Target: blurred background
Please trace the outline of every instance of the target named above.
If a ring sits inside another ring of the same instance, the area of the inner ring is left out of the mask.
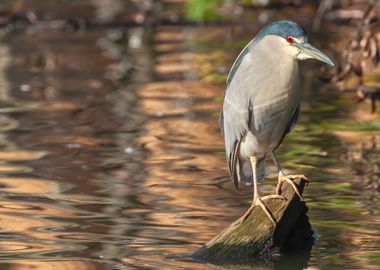
[[[303,101],[301,115],[296,129],[288,135],[277,154],[289,173],[306,174],[311,181],[304,195],[309,209],[309,217],[315,231],[316,242],[312,250],[280,257],[275,261],[256,261],[249,265],[229,265],[226,269],[380,269],[379,147],[380,115],[375,102],[380,96],[379,42],[380,8],[378,1],[352,0],[89,0],[82,1],[54,0],[1,0],[0,5],[0,269],[225,269],[188,260],[188,255],[241,215],[249,205],[252,194],[249,188],[236,190],[229,179],[218,121],[227,74],[236,56],[264,25],[274,20],[289,19],[299,22],[307,31],[311,42],[335,60],[336,68],[329,70],[316,61],[302,62]],[[274,166],[269,162],[269,175],[261,187],[264,192],[273,191],[276,181]]]

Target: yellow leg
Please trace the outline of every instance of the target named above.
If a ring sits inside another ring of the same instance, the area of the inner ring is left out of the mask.
[[[241,222],[244,222],[251,213],[256,206],[260,206],[264,212],[272,222],[276,226],[276,222],[269,210],[264,203],[265,200],[272,199],[280,199],[284,200],[284,198],[280,195],[279,194],[275,195],[270,195],[262,197],[259,196],[258,188],[257,177],[256,167],[257,161],[256,157],[251,157],[250,159],[252,167],[253,175],[253,184],[254,192],[252,204],[250,208],[248,209],[241,219]]]

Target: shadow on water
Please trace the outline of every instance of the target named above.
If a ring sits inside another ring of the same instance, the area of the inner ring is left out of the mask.
[[[62,7],[46,1],[27,2],[44,21],[36,24],[15,24],[13,29],[4,28],[1,32],[0,53],[0,264],[4,269],[47,268],[82,269],[244,269],[303,269],[307,267],[318,269],[340,269],[349,265],[353,268],[375,269],[379,261],[379,208],[377,202],[366,197],[363,190],[351,183],[360,183],[362,176],[352,172],[351,163],[343,161],[346,132],[342,123],[353,123],[346,106],[352,106],[349,100],[339,101],[329,86],[320,84],[315,78],[317,63],[303,64],[304,98],[303,110],[298,126],[285,141],[278,153],[286,168],[293,172],[308,174],[312,181],[305,193],[311,222],[317,233],[317,241],[310,253],[284,255],[273,261],[252,262],[248,265],[227,265],[223,267],[189,261],[184,258],[244,212],[251,197],[250,189],[236,191],[228,178],[222,141],[217,124],[226,73],[241,48],[259,28],[258,23],[219,25],[174,24],[144,27],[129,23],[128,19],[160,13],[164,22],[181,17],[182,3],[155,6],[156,13],[144,6],[123,12],[128,4],[116,1],[74,1]],[[272,19],[299,14],[294,7],[277,13],[273,11],[266,14]],[[271,176],[262,186],[263,192],[272,191],[275,182]],[[247,18],[264,17],[265,10],[249,10]],[[83,18],[62,28],[62,19]],[[94,21],[107,23],[93,28],[89,23]],[[108,21],[115,17],[125,28]],[[306,24],[305,11],[297,20]]]

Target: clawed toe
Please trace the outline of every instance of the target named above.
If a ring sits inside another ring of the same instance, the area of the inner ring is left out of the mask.
[[[240,221],[241,224],[245,221],[252,212],[253,210],[256,206],[253,202],[252,205],[250,207],[241,218]]]
[[[277,224],[275,220],[267,207],[264,203],[263,201],[270,199],[280,199],[285,200],[285,198],[283,196],[279,195],[269,195],[259,198],[257,198],[253,201],[251,206],[247,211],[242,217],[240,221],[241,223],[242,224],[248,217],[256,206],[260,206],[264,212],[274,225],[276,225]]]
[[[307,183],[309,181],[305,175],[282,175],[280,176],[279,177],[279,184],[276,190],[277,192],[275,193],[280,194],[281,188],[283,182],[286,182],[292,186],[296,194],[297,194],[301,201],[303,201],[303,198],[299,191],[297,186],[294,182],[294,180],[300,178],[306,180]]]

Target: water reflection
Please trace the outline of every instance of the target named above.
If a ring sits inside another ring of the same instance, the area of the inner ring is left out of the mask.
[[[250,189],[236,191],[229,180],[218,123],[218,116],[226,72],[242,45],[257,29],[257,24],[249,26],[180,27],[176,26],[113,28],[91,27],[82,32],[34,25],[3,35],[0,44],[0,207],[1,229],[0,233],[1,267],[19,269],[26,267],[76,269],[177,269],[224,269],[220,267],[190,261],[185,257],[243,213],[251,198]],[[349,101],[338,103],[331,89],[315,80],[315,71],[305,67],[304,80],[305,87],[303,112],[298,126],[278,153],[286,168],[294,172],[307,174],[312,180],[305,194],[309,208],[310,219],[317,232],[317,242],[311,253],[280,257],[278,261],[226,266],[227,269],[293,269],[297,268],[340,269],[348,265],[362,269],[376,269],[380,247],[378,193],[369,194],[360,184],[365,173],[357,174],[351,167],[352,158],[359,150],[347,153],[343,144],[351,142],[333,128],[334,123],[347,121],[343,110]],[[87,15],[95,5],[97,19],[108,20],[119,13],[118,9],[106,9],[103,1],[85,1],[81,4],[70,3],[59,11],[49,5],[57,17],[68,16],[75,5],[75,14]],[[274,177],[268,179],[262,188],[266,191],[273,189]],[[179,11],[172,9],[162,16],[174,17]],[[355,143],[359,144],[367,139],[360,135]],[[117,7],[123,2],[106,1]],[[150,12],[148,8],[139,10],[143,15]],[[40,10],[47,7],[39,2]]]

